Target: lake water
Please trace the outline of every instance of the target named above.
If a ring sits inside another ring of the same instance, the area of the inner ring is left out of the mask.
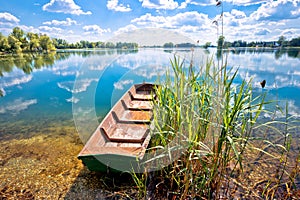
[[[45,55],[38,55],[24,54],[12,57],[4,57],[0,59],[0,85],[3,95],[0,99],[0,135],[12,134],[22,128],[23,125],[41,126],[41,121],[46,124],[50,121],[58,124],[67,123],[73,123],[73,116],[79,132],[83,132],[88,135],[96,128],[99,121],[108,111],[117,99],[134,83],[147,82],[156,82],[158,74],[162,76],[170,65],[170,60],[176,54],[187,60],[191,58],[192,54],[189,49],[141,49],[134,51],[107,50],[85,51],[68,51]],[[284,100],[277,103],[283,108],[288,101],[290,115],[300,116],[300,55],[299,50],[291,50],[253,49],[226,50],[226,56],[229,68],[239,69],[236,85],[243,79],[249,80],[253,78],[254,93],[268,92],[267,100]],[[221,58],[216,56],[216,49],[205,50],[196,48],[193,54],[195,67],[203,65],[207,59],[214,58],[216,65],[221,63]],[[266,87],[262,90],[259,81],[266,80]]]
[[[216,49],[195,49],[192,54],[190,49],[140,49],[136,51],[103,50],[91,51],[69,51],[50,54],[24,54],[0,58],[0,87],[3,97],[0,97],[0,158],[0,196],[31,199],[35,198],[50,199],[73,199],[78,198],[101,199],[106,195],[112,195],[115,191],[115,180],[111,186],[104,185],[102,180],[107,178],[89,172],[76,157],[83,146],[82,141],[85,142],[111,107],[132,84],[143,82],[155,82],[158,75],[163,76],[175,54],[188,61],[193,57],[196,70],[209,59],[213,58],[216,66],[223,62]],[[277,104],[284,109],[287,102],[289,109],[289,114],[295,118],[300,117],[300,55],[299,50],[292,50],[284,51],[265,49],[241,49],[226,51],[228,68],[240,69],[234,84],[238,84],[244,79],[249,80],[253,77],[253,88],[254,96],[261,93],[267,92],[267,100],[278,100]],[[278,165],[271,162],[265,165],[255,162],[255,166],[249,171],[258,170],[251,175],[254,182],[260,182],[262,173],[267,179],[274,171],[266,174],[266,169]],[[296,134],[292,142],[292,148],[293,154],[289,154],[290,160],[295,161],[299,151],[299,128],[292,128],[291,131]],[[260,85],[261,80],[266,80],[266,86],[263,90]],[[264,113],[261,119],[268,119],[272,115]],[[274,111],[276,103],[265,108]],[[279,118],[285,115],[278,112],[275,117]],[[272,136],[271,132],[267,137]]]

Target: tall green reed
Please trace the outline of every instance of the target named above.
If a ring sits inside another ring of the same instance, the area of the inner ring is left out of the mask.
[[[265,180],[267,182],[261,195],[267,199],[269,199],[280,198],[278,199],[300,198],[298,191],[297,193],[298,188],[296,184],[299,184],[296,179],[299,178],[300,149],[297,140],[297,137],[293,138],[294,134],[296,136],[299,130],[299,126],[300,120],[289,114],[288,107],[288,103],[286,103],[285,109],[277,109],[286,116],[283,119],[273,120],[261,125],[267,127],[267,129],[271,129],[276,132],[278,137],[274,140],[267,139],[263,142],[267,145],[264,145],[263,148],[257,149],[261,152],[260,157],[266,155],[271,158],[274,164],[275,169],[273,175],[269,178]],[[265,160],[261,159],[261,163]]]
[[[252,134],[259,126],[257,121],[261,113],[264,112],[265,94],[262,93],[254,98],[253,94],[252,81],[243,81],[239,84],[234,84],[238,70],[228,69],[226,61],[224,66],[219,67],[215,65],[211,57],[199,70],[192,63],[188,64],[175,55],[173,60],[170,60],[171,70],[167,71],[163,80],[159,80],[154,103],[154,113],[151,144],[148,150],[154,156],[146,162],[150,165],[157,164],[155,172],[145,173],[145,179],[152,179],[156,177],[158,185],[164,183],[168,191],[164,193],[169,199],[171,195],[184,200],[189,197],[219,198],[224,197],[229,191],[229,184],[228,177],[238,175],[243,169],[243,163],[244,154],[248,149],[264,151],[254,146],[255,140]],[[153,179],[146,182],[154,182]]]

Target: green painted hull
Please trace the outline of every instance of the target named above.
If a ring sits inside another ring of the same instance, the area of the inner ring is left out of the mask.
[[[112,155],[104,154],[106,155],[100,154],[102,155],[96,155],[78,156],[79,159],[82,160],[83,164],[91,171],[106,172],[125,172],[140,171],[139,165],[139,161],[135,157],[131,157],[120,155]]]

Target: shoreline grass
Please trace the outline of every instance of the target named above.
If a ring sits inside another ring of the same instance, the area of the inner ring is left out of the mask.
[[[262,112],[267,112],[263,107],[270,102],[265,102],[266,92],[254,97],[252,83],[244,80],[238,85],[233,84],[238,71],[227,70],[227,63],[220,67],[216,66],[211,58],[198,72],[192,63],[188,66],[176,56],[170,61],[172,70],[167,72],[164,81],[158,81],[159,86],[156,92],[157,98],[154,102],[154,128],[152,132],[151,146],[149,150],[152,154],[151,159],[145,162],[150,169],[140,176],[132,173],[141,198],[202,199],[232,198],[234,194],[234,188],[239,184],[236,180],[241,177],[247,164],[247,153],[259,152],[280,161],[280,165],[277,170],[278,176],[276,181],[267,181],[264,190],[258,196],[269,198],[274,197],[275,193],[287,172],[286,168],[288,163],[287,159],[292,136],[288,132],[288,128],[285,129],[283,144],[273,143],[266,138],[262,141],[282,150],[280,156],[270,153],[254,144],[262,138],[253,136],[258,128],[272,126],[271,123],[259,124],[257,120]],[[294,168],[289,176],[289,190],[298,175],[296,171],[299,161],[299,155]],[[280,123],[288,126],[289,122],[286,120]],[[288,111],[286,107],[286,119],[288,119]],[[279,132],[276,127],[271,127]]]

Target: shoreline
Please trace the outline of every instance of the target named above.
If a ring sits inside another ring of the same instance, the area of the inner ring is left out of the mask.
[[[0,185],[0,199],[18,199],[86,199],[110,199],[117,198],[124,199],[137,197],[138,191],[131,178],[130,174],[109,174],[92,172],[87,169],[77,157],[78,153],[84,147],[78,136],[75,127],[71,126],[49,126],[48,128],[51,134],[46,134],[38,133],[26,138],[13,138],[6,140],[0,140],[0,151],[4,153],[0,157],[0,164],[1,168],[0,179],[3,180]],[[258,155],[257,152],[247,152],[248,163],[245,167],[243,175],[235,174],[227,180],[231,183],[230,189],[232,197],[240,198],[245,195],[252,198],[261,193],[267,183],[268,178],[272,177],[277,164],[269,161],[269,158],[265,154],[261,161],[255,161]],[[295,139],[293,146],[298,145]],[[300,191],[299,187],[295,192]],[[230,168],[235,166],[229,166]]]

